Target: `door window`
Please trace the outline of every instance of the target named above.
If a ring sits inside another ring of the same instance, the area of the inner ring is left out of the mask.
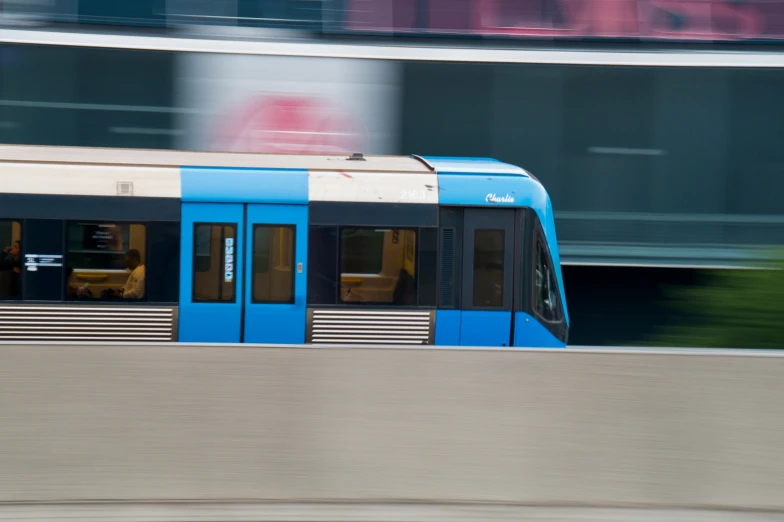
[[[236,225],[220,223],[195,223],[194,228],[193,269],[194,275],[192,298],[193,302],[228,303],[234,303],[236,294],[236,271],[235,266],[237,251]]]
[[[475,229],[474,234],[473,273],[473,306],[479,308],[502,308],[504,301],[504,272],[505,246],[505,231],[501,229]]]
[[[252,299],[254,303],[284,303],[293,304],[295,300],[294,292],[296,227],[292,225],[255,225],[253,233]]]

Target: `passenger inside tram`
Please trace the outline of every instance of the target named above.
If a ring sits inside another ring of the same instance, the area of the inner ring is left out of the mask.
[[[5,245],[0,253],[0,299],[17,299],[21,297],[21,271],[22,265],[21,246],[21,225],[18,221],[4,220],[0,222],[0,245]]]
[[[140,252],[135,249],[130,249],[125,254],[125,259],[126,265],[130,273],[126,282],[120,289],[107,289],[105,294],[109,297],[128,299],[143,299],[145,292],[145,267],[142,262]]]
[[[0,297],[3,298],[14,298],[20,296],[21,251],[21,242],[17,240],[10,245],[5,247],[0,258]]]
[[[94,297],[92,292],[88,287],[88,283],[77,280],[74,274],[73,268],[69,267],[67,270],[67,296],[71,298],[90,298]]]
[[[96,223],[72,222],[68,227],[67,261],[68,275],[66,286],[66,294],[69,299],[76,299],[139,300],[145,297],[146,268],[144,262],[146,239],[146,227],[141,224],[113,223]]]
[[[17,240],[3,249],[3,255],[1,263],[3,269],[11,270],[18,274],[20,271],[20,264],[21,242]]]

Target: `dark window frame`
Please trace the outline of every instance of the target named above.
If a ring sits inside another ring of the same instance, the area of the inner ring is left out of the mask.
[[[296,261],[297,245],[297,224],[258,223],[254,223],[252,231],[251,249],[252,263],[250,275],[251,295],[250,303],[255,304],[295,304],[296,300],[296,283],[297,265]],[[280,300],[267,299],[263,300],[256,298],[254,280],[258,259],[255,252],[256,242],[256,231],[260,228],[281,228],[290,229],[292,233],[291,263],[292,265],[291,290],[291,295],[290,299]]]
[[[218,270],[218,295],[220,297],[216,300],[208,299],[196,299],[195,295],[197,270],[195,270],[196,246],[196,237],[198,226],[205,226],[210,227],[219,226],[221,229],[221,246],[225,243],[226,236],[225,231],[225,227],[231,227],[235,241],[235,268],[237,265],[237,251],[240,240],[238,237],[238,224],[235,222],[193,222],[193,229],[192,233],[193,243],[191,259],[191,267],[192,279],[190,301],[195,304],[237,304],[237,285],[236,268],[231,283],[233,291],[233,295],[231,300],[222,300],[224,281],[221,281],[224,270]],[[210,255],[210,269],[211,267],[211,257]],[[212,237],[210,234],[210,242]]]
[[[440,207],[437,246],[437,309],[462,310],[463,272],[463,247],[465,224],[464,207],[450,206]],[[444,237],[444,232],[452,230],[452,246],[451,251],[445,250]],[[449,261],[448,254],[451,254],[452,268],[451,266],[452,276],[450,280],[445,277],[444,263]],[[449,301],[444,299],[451,297]]]
[[[558,286],[558,281],[555,275],[555,268],[546,238],[540,224],[538,224],[534,233],[534,237],[532,253],[531,288],[531,308],[536,318],[544,323],[551,325],[557,325],[563,322],[565,317],[563,309],[560,289]],[[537,262],[540,251],[544,256],[544,262],[549,268],[555,288],[551,288],[551,281],[543,281],[555,296],[557,301],[556,306],[553,308],[554,318],[550,319],[543,315],[537,305],[539,293],[536,282],[537,274]]]
[[[110,220],[88,219],[62,219],[63,226],[62,231],[64,238],[63,244],[62,285],[63,292],[62,297],[62,302],[91,304],[104,303],[121,303],[130,305],[137,304],[146,304],[151,302],[149,299],[149,289],[148,285],[150,280],[149,267],[147,261],[150,257],[149,238],[150,225],[154,222],[143,220]],[[144,240],[144,244],[145,258],[143,263],[145,268],[145,292],[143,298],[135,298],[131,299],[121,298],[106,298],[99,296],[95,296],[87,298],[69,297],[67,292],[70,249],[68,243],[68,238],[70,227],[82,223],[88,223],[92,224],[109,223],[123,224],[128,226],[137,225],[143,226],[145,231]]]
[[[336,297],[335,301],[337,306],[348,307],[393,307],[397,309],[412,308],[420,308],[420,290],[419,286],[420,260],[420,243],[422,234],[420,229],[425,227],[417,226],[358,225],[337,225],[337,250]],[[413,277],[412,285],[416,294],[415,299],[415,304],[408,304],[400,305],[393,302],[366,301],[354,302],[345,302],[342,298],[342,274],[343,246],[342,235],[344,230],[349,229],[355,230],[362,229],[376,230],[382,228],[396,230],[415,231],[414,260],[416,268],[416,273]]]
[[[502,296],[503,306],[474,306],[474,300],[473,291],[475,278],[474,269],[475,236],[473,231],[480,230],[504,230],[503,271],[503,283],[506,288],[512,288],[514,284],[515,246],[515,221],[516,209],[510,208],[501,209],[482,207],[466,207],[463,215],[462,244],[460,254],[462,265],[460,310],[467,311],[512,312],[514,308],[514,299],[515,291],[505,291]]]
[[[337,279],[339,271],[339,241],[337,225],[324,225],[309,223],[307,229],[308,237],[306,287],[306,302],[308,307],[333,307],[338,305],[337,298],[339,291],[339,285]],[[330,238],[330,242],[322,242],[325,236]]]

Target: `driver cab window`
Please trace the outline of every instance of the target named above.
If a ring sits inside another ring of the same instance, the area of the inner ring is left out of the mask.
[[[534,311],[545,320],[550,321],[558,321],[561,319],[560,314],[559,296],[557,282],[553,268],[553,265],[548,252],[545,241],[541,234],[537,234],[535,268],[534,279]]]

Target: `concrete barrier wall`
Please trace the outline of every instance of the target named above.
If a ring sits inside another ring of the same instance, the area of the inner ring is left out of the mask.
[[[605,353],[586,351],[532,351],[282,348],[219,346],[68,346],[0,344],[0,501],[159,500],[390,501],[482,502],[758,509],[784,509],[784,358],[760,356]]]

